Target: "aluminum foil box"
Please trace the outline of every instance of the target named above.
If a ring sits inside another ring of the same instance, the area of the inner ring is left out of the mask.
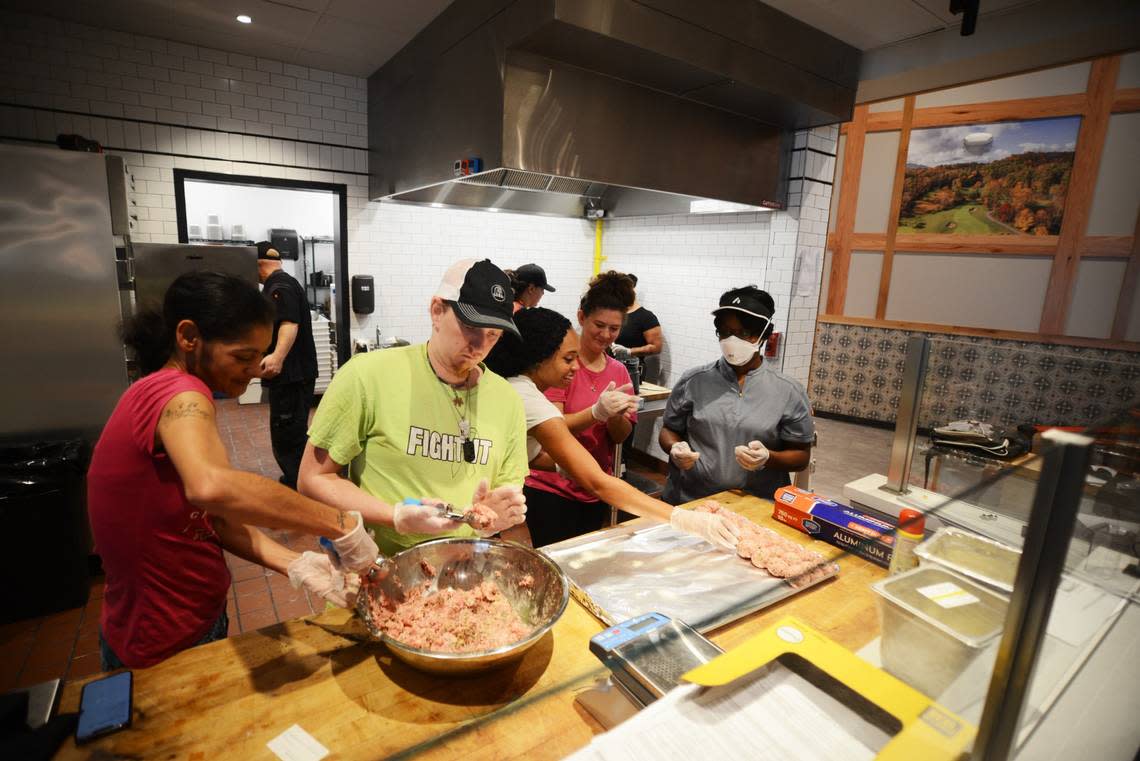
[[[793,486],[785,486],[775,491],[773,518],[806,533],[814,538],[822,540],[883,567],[889,567],[893,549],[896,525],[881,517],[833,501]]]

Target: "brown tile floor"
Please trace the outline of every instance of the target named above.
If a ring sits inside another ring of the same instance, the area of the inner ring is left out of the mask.
[[[103,594],[102,578],[92,580],[90,596],[85,606],[43,617],[0,626],[0,692],[54,678],[76,679],[100,672],[98,626]],[[230,620],[229,634],[235,634],[315,612],[304,593],[293,589],[285,577],[226,553],[233,580],[227,607]],[[830,477],[815,490],[838,493],[843,482],[885,467],[890,432],[833,421],[820,421],[819,470]],[[241,405],[232,400],[218,401],[218,427],[234,466],[275,479],[281,474],[272,456],[269,440],[267,404]],[[269,535],[296,550],[315,549],[314,537],[283,531],[268,531]],[[626,463],[633,471],[660,484],[664,477],[640,464],[641,458]],[[510,538],[527,541],[528,535],[517,533]],[[863,453],[863,457],[851,457],[854,452]]]

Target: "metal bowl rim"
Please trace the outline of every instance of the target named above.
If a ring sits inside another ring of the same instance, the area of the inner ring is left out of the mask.
[[[460,544],[515,547],[536,554],[544,564],[553,569],[562,581],[562,598],[555,613],[549,622],[538,628],[528,638],[491,650],[454,653],[421,649],[405,644],[381,631],[378,637],[387,645],[396,647],[405,652],[443,661],[456,660],[466,660],[491,656],[508,654],[513,651],[526,649],[549,631],[560,618],[568,604],[570,594],[569,581],[558,564],[538,550],[513,541],[470,537],[446,537],[421,543],[402,551],[391,557],[392,563],[404,555],[431,545]]]

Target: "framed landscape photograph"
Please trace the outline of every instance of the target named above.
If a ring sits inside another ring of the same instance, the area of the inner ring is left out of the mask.
[[[1068,117],[913,130],[909,140],[898,224],[898,234],[1032,235],[1057,235],[1060,230],[1081,117]]]

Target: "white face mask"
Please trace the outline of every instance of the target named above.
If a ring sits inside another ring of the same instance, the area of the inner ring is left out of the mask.
[[[727,362],[733,366],[740,366],[748,363],[759,350],[759,342],[753,343],[735,336],[730,336],[719,341],[722,353]]]

